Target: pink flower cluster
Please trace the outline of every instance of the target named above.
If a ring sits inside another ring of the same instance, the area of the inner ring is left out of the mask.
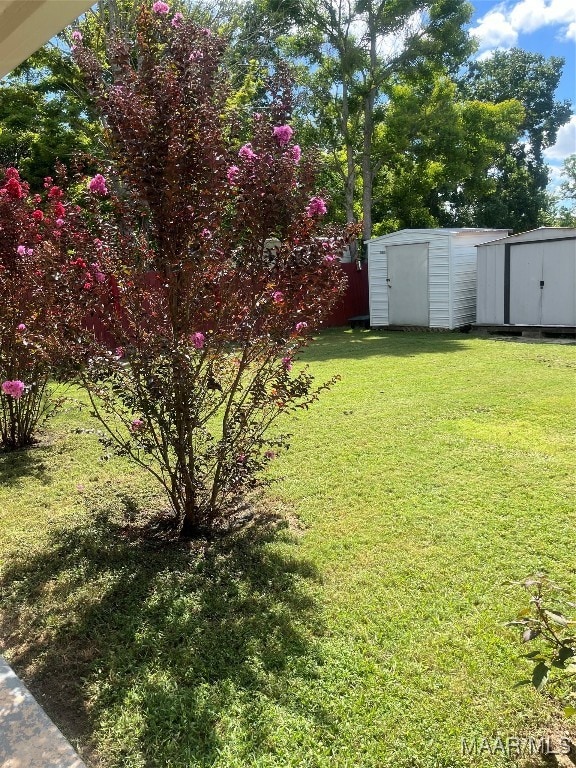
[[[308,217],[313,217],[325,215],[327,211],[327,207],[325,202],[322,198],[318,197],[313,197],[310,201],[306,209],[306,213]]]
[[[169,5],[161,0],[157,0],[152,6],[152,10],[156,13],[162,15],[168,14],[170,9]]]
[[[283,358],[282,359],[282,363],[283,367],[287,372],[291,371],[293,363],[291,357],[287,356]]]
[[[257,158],[257,154],[253,151],[251,143],[246,143],[248,144],[243,145],[239,151],[239,157],[243,158],[250,161]]]
[[[231,165],[227,171],[227,178],[228,182],[232,185],[236,184],[237,177],[239,173],[239,167],[235,165]]]
[[[300,333],[308,327],[308,323],[304,321],[303,321],[296,323],[295,329],[296,333]]]
[[[182,13],[180,12],[176,12],[178,13],[175,13],[173,18],[171,22],[171,25],[175,28],[176,28],[180,27],[183,21],[184,17]]]
[[[13,398],[18,399],[21,397],[25,390],[26,386],[23,381],[17,380],[13,380],[9,381],[4,381],[1,386],[2,392],[13,397]]]
[[[282,125],[280,126],[275,126],[273,130],[274,137],[276,138],[280,146],[284,146],[288,144],[294,133],[293,129],[288,125]]]
[[[282,303],[284,300],[284,294],[280,291],[275,291],[272,295],[272,296],[274,303]]]
[[[83,39],[83,37],[80,31],[78,30],[74,30],[71,35],[72,39],[75,43],[81,43]]]
[[[290,155],[294,161],[295,163],[299,163],[302,154],[301,149],[299,145],[295,145],[290,148]]]
[[[99,262],[95,262],[90,265],[90,267],[94,280],[98,283],[104,283],[106,278],[104,274],[101,270]]]
[[[97,174],[89,181],[88,186],[89,190],[94,194],[103,195],[103,196],[108,194],[108,190],[106,186],[106,180],[101,174]]]
[[[193,345],[195,349],[201,349],[204,347],[205,339],[205,335],[201,332],[195,332],[190,337]]]
[[[20,182],[20,178],[18,170],[12,167],[8,167],[5,174],[7,181],[5,185],[5,189],[8,196],[17,199],[21,199],[24,195]]]
[[[130,426],[130,430],[133,432],[137,432],[141,430],[144,426],[145,422],[141,419],[139,418],[135,418],[137,419],[133,419]]]

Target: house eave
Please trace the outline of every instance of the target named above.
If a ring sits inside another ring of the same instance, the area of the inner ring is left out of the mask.
[[[94,0],[0,0],[0,78],[6,75],[94,4]]]

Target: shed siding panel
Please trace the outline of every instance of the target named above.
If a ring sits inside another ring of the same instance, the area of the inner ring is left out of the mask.
[[[430,242],[429,251],[429,272],[430,328],[448,328],[450,324],[449,307],[449,275],[450,271],[449,262],[449,237],[446,233],[436,237]]]
[[[482,245],[478,248],[477,289],[477,303],[476,322],[482,324],[502,324],[504,320],[504,258],[505,250],[504,243]]]
[[[386,279],[387,275],[387,263],[385,249],[380,243],[370,243],[368,249],[369,300],[370,325],[375,327],[388,325],[388,292]]]
[[[477,245],[493,240],[499,235],[507,235],[507,230],[491,232],[459,233],[453,236],[452,247],[452,323],[455,328],[476,322],[477,307],[477,250]]]

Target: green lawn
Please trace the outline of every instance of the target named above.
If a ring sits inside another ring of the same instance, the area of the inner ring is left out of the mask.
[[[72,410],[58,417],[42,445],[18,456],[0,456],[0,552],[5,556],[3,650],[91,766],[134,768],[252,767],[433,768],[516,765],[503,755],[462,755],[462,740],[543,734],[556,709],[551,701],[515,684],[529,672],[515,634],[503,624],[527,603],[522,592],[506,584],[541,568],[564,585],[575,589],[574,427],[576,419],[576,346],[553,344],[510,343],[455,334],[330,331],[307,351],[306,358],[320,379],[340,373],[343,380],[309,412],[289,419],[293,448],[273,466],[277,479],[268,492],[268,507],[288,519],[290,525],[262,524],[212,546],[164,546],[140,540],[123,523],[117,511],[132,515],[155,504],[148,480],[119,459],[102,462],[95,434],[71,430],[92,425],[85,411]]]

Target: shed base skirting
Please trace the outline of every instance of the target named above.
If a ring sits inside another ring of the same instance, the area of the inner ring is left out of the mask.
[[[397,332],[416,332],[439,333],[447,333],[459,331],[462,332],[468,332],[471,326],[470,325],[462,326],[458,328],[445,328],[425,326],[407,325],[371,325],[370,328],[374,330],[381,330]]]
[[[505,335],[509,336],[513,335],[531,338],[576,338],[576,326],[552,325],[546,325],[500,324],[474,324],[472,327],[474,331],[482,335]]]

